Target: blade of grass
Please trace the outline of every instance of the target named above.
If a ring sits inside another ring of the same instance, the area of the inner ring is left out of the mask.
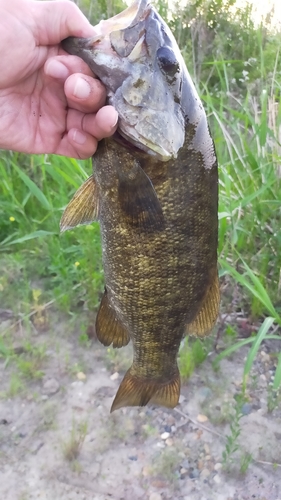
[[[259,330],[257,334],[254,338],[253,340],[253,344],[249,352],[244,366],[243,381],[243,386],[244,390],[246,389],[246,385],[249,373],[252,367],[253,363],[255,359],[260,346],[274,322],[274,318],[272,317],[267,317],[264,321]]]
[[[275,374],[273,384],[273,389],[277,391],[280,386],[281,382],[281,353],[280,351],[278,358],[278,360]]]
[[[14,163],[12,163],[13,166],[16,171],[21,179],[29,189],[31,193],[35,196],[40,203],[46,210],[51,211],[52,207],[48,200],[44,194],[32,180]]]
[[[267,292],[258,278],[244,261],[241,259],[249,277],[251,279],[252,283],[249,282],[244,275],[241,275],[236,269],[223,259],[219,259],[220,264],[224,270],[227,270],[230,275],[239,283],[255,296],[263,305],[272,317],[281,325],[281,318],[274,307],[269,296]]]

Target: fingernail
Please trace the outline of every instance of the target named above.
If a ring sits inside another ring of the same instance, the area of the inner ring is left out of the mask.
[[[113,124],[112,125],[111,129],[112,127],[112,129],[115,128],[116,124],[117,124],[118,120],[119,117],[117,111],[116,114],[116,118]]]
[[[78,130],[75,130],[73,133],[73,140],[77,143],[81,145],[83,145],[85,143],[87,138],[86,137],[83,133]]]
[[[89,97],[91,90],[90,86],[87,81],[82,78],[79,77],[76,82],[73,93],[74,96],[80,99],[83,99]]]
[[[65,65],[58,61],[54,59],[52,59],[46,64],[45,69],[45,73],[50,76],[54,78],[65,79],[69,76],[69,71]]]

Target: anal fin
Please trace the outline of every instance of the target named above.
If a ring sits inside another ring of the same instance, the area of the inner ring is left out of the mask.
[[[130,406],[144,406],[150,403],[169,408],[173,408],[178,404],[180,393],[180,378],[178,370],[175,375],[170,381],[162,383],[157,380],[140,378],[132,374],[130,368],[125,375],[119,387],[111,408],[111,412],[123,407]]]
[[[98,312],[96,319],[96,334],[98,339],[104,346],[108,346],[112,344],[113,348],[119,348],[128,344],[130,340],[129,334],[126,328],[125,328],[117,317],[114,309],[110,305],[108,300],[107,291],[105,290]]]
[[[82,185],[77,191],[67,206],[60,221],[60,228],[61,232],[75,227],[79,225],[89,224],[98,218],[98,214],[99,202],[96,182],[93,174],[82,184]]]
[[[216,268],[214,275],[213,281],[211,283],[198,313],[194,320],[186,326],[186,330],[185,333],[189,335],[199,337],[203,337],[208,336],[215,325],[218,316],[220,304],[220,294],[218,274]]]

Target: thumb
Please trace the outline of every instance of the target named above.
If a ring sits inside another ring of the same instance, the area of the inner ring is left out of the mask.
[[[39,1],[33,2],[34,6],[35,34],[34,33],[36,40],[39,45],[55,45],[60,43],[65,38],[69,36],[86,37],[91,37],[95,35],[96,31],[90,24],[78,7],[73,2],[66,0],[61,0],[55,1],[51,1]]]

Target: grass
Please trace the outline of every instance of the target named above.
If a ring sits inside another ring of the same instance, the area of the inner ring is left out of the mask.
[[[68,439],[62,443],[62,447],[63,455],[66,460],[70,462],[75,462],[80,454],[88,431],[88,425],[87,421],[77,423],[74,419],[72,422],[72,427]]]

